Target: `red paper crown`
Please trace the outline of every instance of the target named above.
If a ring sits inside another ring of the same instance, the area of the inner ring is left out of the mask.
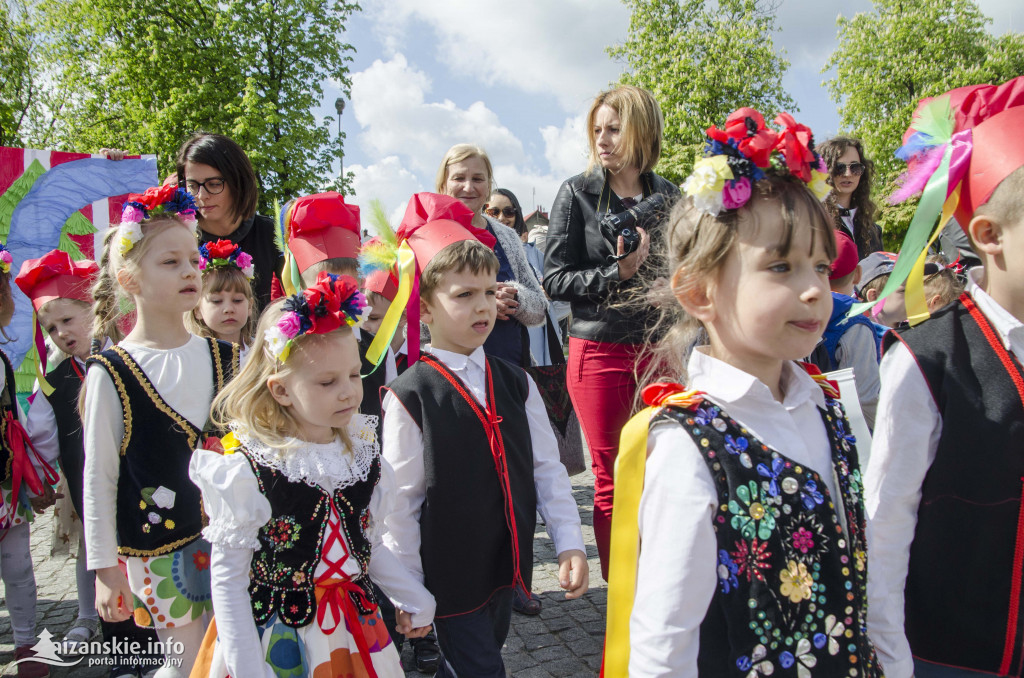
[[[100,269],[95,262],[88,260],[74,262],[68,253],[58,250],[52,250],[40,258],[27,260],[23,264],[15,282],[32,302],[34,310],[38,312],[43,305],[55,299],[62,298],[78,300],[91,304],[93,300],[90,288]]]
[[[455,197],[431,193],[418,193],[413,196],[409,203],[401,224],[396,232],[399,243],[406,241],[416,256],[418,270],[422,272],[437,253],[452,244],[465,240],[477,239],[492,250],[496,244],[496,239],[491,233],[472,224],[474,213]]]
[[[287,227],[288,231],[288,246],[301,273],[314,264],[332,258],[358,258],[360,246],[360,218],[358,206],[345,204],[343,196],[334,191],[297,198],[288,213]]]

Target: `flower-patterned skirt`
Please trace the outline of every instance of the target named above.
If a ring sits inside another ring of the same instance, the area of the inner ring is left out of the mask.
[[[277,678],[368,678],[366,662],[372,662],[373,670],[379,678],[405,678],[398,654],[378,610],[371,615],[358,615],[358,629],[352,629],[344,619],[330,634],[324,633],[316,621],[298,629],[287,626],[274,614],[262,625],[257,625],[265,660]],[[191,675],[213,678],[230,678],[222,651],[223,646],[216,640],[215,619],[207,634]],[[369,653],[369,659],[360,655],[354,633],[362,634]]]
[[[0,484],[0,531],[25,523],[33,523],[34,513],[25,499],[19,502],[17,498],[13,496],[13,480],[9,478]],[[24,491],[19,491],[23,496],[28,497]]]
[[[180,627],[202,618],[204,614],[212,611],[210,576],[210,560],[211,548],[208,542],[200,538],[180,549],[167,554],[153,557],[121,557],[126,563],[126,573],[134,598],[134,619],[138,626],[158,629]]]

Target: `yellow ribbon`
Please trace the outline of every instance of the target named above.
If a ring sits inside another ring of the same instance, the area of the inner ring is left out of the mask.
[[[928,319],[930,315],[924,290],[924,269],[929,251],[940,235],[943,229],[952,217],[958,205],[961,190],[959,184],[945,201],[938,224],[924,249],[915,261],[907,280],[905,294],[905,301],[909,324],[913,326]]]
[[[699,400],[698,392],[692,390],[674,394],[665,398],[656,406],[646,408],[630,419],[621,433],[619,450],[614,469],[614,494],[610,544],[609,578],[608,583],[606,635],[603,674],[605,678],[627,677],[630,651],[629,623],[635,596],[640,542],[638,518],[640,501],[643,490],[647,451],[648,431],[651,419],[660,411],[662,405],[690,406]]]
[[[378,367],[383,360],[387,349],[399,325],[402,315],[405,311],[410,298],[416,269],[416,256],[406,240],[397,249],[399,282],[396,295],[382,321],[379,329],[366,352],[367,361]]]

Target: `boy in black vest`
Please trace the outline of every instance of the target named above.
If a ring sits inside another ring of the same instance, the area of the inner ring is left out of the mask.
[[[967,233],[984,266],[972,270],[967,292],[923,323],[886,335],[881,369],[882,385],[872,453],[864,482],[869,525],[869,632],[887,678],[982,676],[1021,676],[1024,659],[1024,378],[1024,142],[1024,76],[1001,85],[962,88],[920,105],[914,130],[936,118],[947,97],[952,113],[952,156],[949,175],[949,195],[959,191],[956,219]],[[912,323],[925,304],[912,298],[913,279],[908,283],[907,304]]]
[[[422,319],[430,329],[430,342],[418,361],[418,343],[409,338],[410,368],[391,384],[383,405],[385,416],[383,454],[394,469],[399,490],[393,512],[387,517],[385,543],[413,572],[419,574],[438,603],[434,623],[443,657],[437,676],[505,677],[501,651],[510,623],[513,588],[518,584],[529,592],[533,563],[532,545],[537,509],[543,516],[559,557],[559,578],[568,598],[578,598],[588,589],[588,568],[577,509],[537,387],[520,367],[484,355],[483,345],[495,324],[497,258],[487,244],[494,236],[472,225],[472,212],[454,198],[432,194],[414,195],[397,236],[414,251],[419,274],[419,299],[412,299],[408,309],[410,329]]]

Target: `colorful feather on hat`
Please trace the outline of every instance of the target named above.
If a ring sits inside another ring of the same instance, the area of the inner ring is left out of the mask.
[[[379,234],[363,244],[359,256],[360,276],[365,277],[376,271],[393,271],[398,258],[398,241],[393,227],[390,223],[382,202],[377,199],[370,201],[370,225]]]

